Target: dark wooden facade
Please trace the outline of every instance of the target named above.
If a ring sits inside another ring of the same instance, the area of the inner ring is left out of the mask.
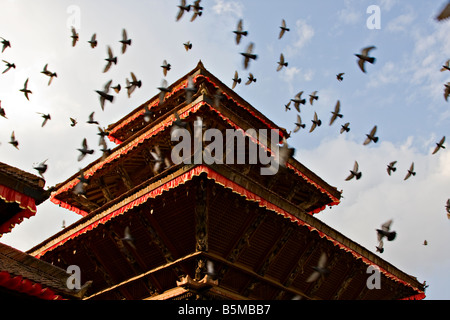
[[[200,62],[196,68],[173,84],[161,104],[157,95],[107,129],[111,140],[119,144],[108,155],[98,159],[83,169],[83,175],[89,182],[81,195],[74,192],[80,172],[54,188],[51,199],[54,203],[83,215],[80,220],[33,248],[28,253],[61,268],[77,264],[81,269],[83,281],[92,281],[84,299],[176,299],[252,299],[265,300],[303,298],[310,299],[423,299],[424,287],[415,279],[313,217],[325,208],[339,203],[341,194],[291,156],[275,175],[260,175],[261,164],[202,164],[168,162],[155,171],[155,162],[151,154],[158,146],[163,158],[171,160],[170,153],[176,142],[172,141],[170,132],[174,125],[176,111],[192,133],[194,120],[201,116],[205,128],[215,128],[223,132],[230,128],[244,132],[250,129],[278,129],[277,144],[287,135],[286,130],[277,126],[216,78]],[[305,281],[323,252],[327,254],[329,275],[311,283]],[[381,289],[367,289],[368,265],[376,265],[381,271]],[[190,101],[186,101],[186,86],[189,78],[193,79],[196,91]],[[127,226],[135,240],[131,243],[123,239]],[[150,121],[144,120],[146,106],[153,114]],[[246,139],[247,146],[261,141]],[[214,272],[210,275],[208,265],[212,265]],[[258,147],[270,147],[269,143]]]

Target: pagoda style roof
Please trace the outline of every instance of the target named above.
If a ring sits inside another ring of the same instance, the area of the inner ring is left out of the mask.
[[[231,128],[244,135],[246,147],[256,146],[271,156],[273,143],[279,143],[287,137],[284,129],[277,126],[212,75],[199,63],[196,68],[173,84],[161,104],[159,95],[154,97],[108,128],[110,139],[119,144],[110,153],[98,159],[53,188],[50,200],[56,204],[80,214],[82,218],[28,251],[30,255],[64,268],[72,264],[79,266],[84,277],[93,281],[84,299],[186,299],[197,296],[215,299],[291,299],[297,297],[308,299],[423,299],[424,286],[412,277],[320,221],[314,215],[327,207],[339,204],[341,193],[291,156],[275,175],[261,175],[262,163],[173,163],[170,152],[175,145],[170,136],[177,117],[186,123],[186,129],[193,133],[194,120],[201,119],[205,128],[214,128],[222,132]],[[306,281],[323,253],[328,257],[329,275],[314,282]],[[381,288],[370,290],[366,284],[368,266],[375,266],[380,272]],[[278,129],[278,136],[265,139],[247,135],[249,129]],[[194,82],[196,91],[188,102],[184,93],[190,78]],[[158,169],[153,154],[158,151],[162,160]],[[125,230],[130,230],[134,242],[125,241]],[[145,108],[153,112],[150,120],[144,118]],[[208,261],[214,265],[214,275],[207,271]],[[195,155],[187,154],[184,159],[190,159]]]
[[[33,257],[21,251],[4,244],[0,243],[0,296],[3,299],[10,299],[14,297],[21,298],[36,298],[46,300],[80,299],[85,289],[81,290],[69,290],[66,283],[69,275],[66,271],[49,263]]]
[[[24,218],[28,218],[35,215],[36,211],[36,206],[48,199],[50,195],[50,191],[44,190],[45,180],[42,178],[4,163],[0,163],[0,236],[6,232],[10,232],[15,225],[21,222]]]

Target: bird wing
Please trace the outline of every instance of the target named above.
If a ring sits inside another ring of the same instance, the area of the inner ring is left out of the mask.
[[[375,46],[370,46],[368,47],[367,47],[363,49],[362,49],[361,53],[363,54],[361,55],[367,56],[370,51],[376,48]]]
[[[325,252],[323,252],[320,257],[318,263],[318,267],[321,268],[325,268],[325,267],[327,260],[327,256]]]
[[[363,72],[365,73],[366,72],[365,69],[364,65],[365,61],[361,59],[359,59],[358,62],[358,64],[360,68],[362,71]]]
[[[319,278],[320,274],[320,273],[316,271],[315,271],[306,279],[306,283],[307,281],[308,283],[316,281]]]
[[[381,230],[388,231],[390,230],[391,223],[392,225],[393,220],[391,220],[393,219],[389,220],[382,224],[381,228],[383,229]]]
[[[441,21],[446,19],[450,17],[450,3],[448,3],[441,11],[436,17],[436,20]]]

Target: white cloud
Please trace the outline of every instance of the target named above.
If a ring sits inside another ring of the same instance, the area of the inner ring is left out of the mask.
[[[236,1],[232,1],[216,0],[213,9],[214,12],[219,15],[230,14],[237,17],[238,18],[242,18],[243,16],[243,12],[244,8],[242,4]]]
[[[410,26],[414,21],[416,17],[414,13],[411,10],[410,12],[400,15],[387,23],[386,29],[389,31],[394,32],[408,31]]]
[[[311,40],[314,36],[315,32],[313,27],[304,20],[300,19],[295,22],[295,37],[293,43],[288,46],[286,50],[286,56],[291,57],[297,55]]]

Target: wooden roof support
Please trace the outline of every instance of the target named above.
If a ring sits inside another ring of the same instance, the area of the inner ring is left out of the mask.
[[[119,164],[117,167],[117,171],[127,189],[129,190],[133,189],[134,186],[132,181],[126,170],[123,165],[124,164]]]
[[[317,292],[322,285],[324,281],[327,281],[326,276],[327,278],[326,274],[325,277],[320,277],[314,282],[312,287],[311,288],[307,290],[307,294],[312,297],[314,297],[316,292]],[[331,259],[328,258],[327,268],[331,273],[333,268],[336,264],[338,262],[339,254],[335,253],[334,252]]]
[[[342,283],[338,290],[333,297],[334,300],[339,300],[342,298],[341,297],[350,285],[355,276],[358,272],[359,271],[357,267],[356,267],[354,263],[353,263],[349,265],[349,269],[346,273],[345,279]]]
[[[106,185],[103,176],[100,177],[96,180],[98,181],[96,181],[100,188],[103,194],[106,199],[106,202],[108,202],[114,199],[114,198],[110,191]]]

